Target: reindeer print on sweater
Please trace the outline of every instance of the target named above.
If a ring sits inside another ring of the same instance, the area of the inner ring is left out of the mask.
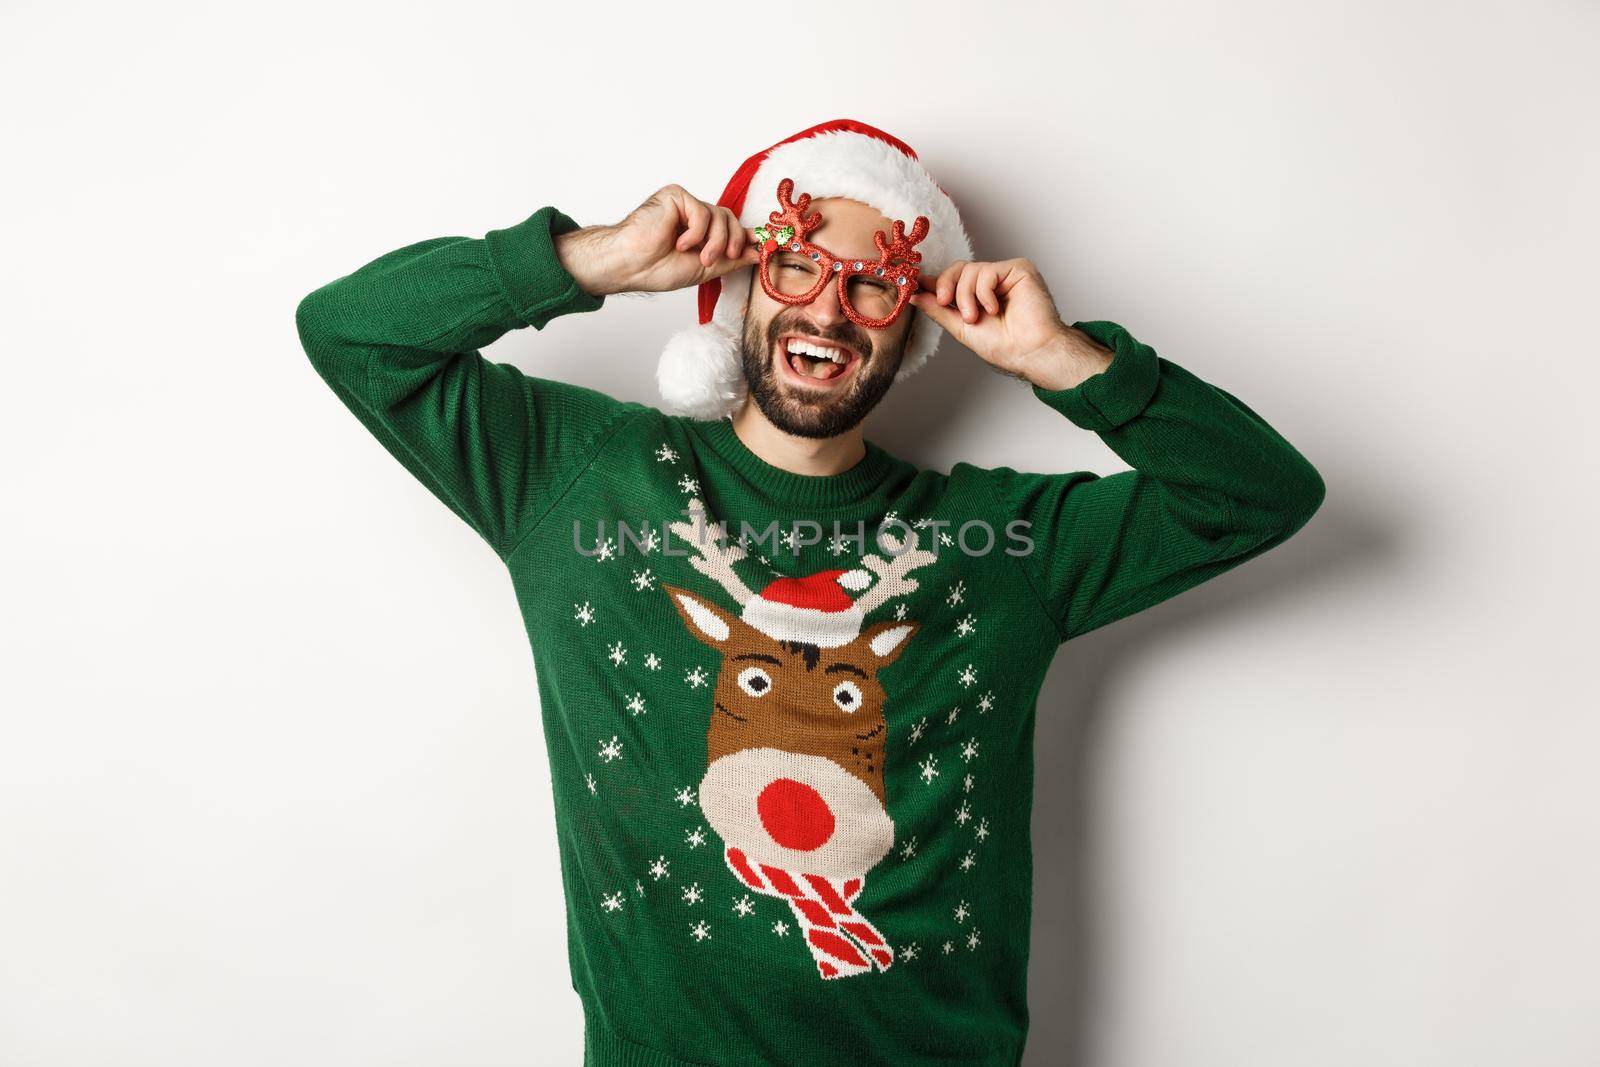
[[[707,743],[708,765],[697,795],[708,822],[723,841],[726,865],[745,887],[788,903],[821,977],[831,979],[888,969],[895,951],[880,931],[853,907],[869,872],[895,846],[895,828],[886,806],[887,696],[876,675],[905,652],[919,624],[899,619],[862,626],[869,611],[918,587],[910,572],[935,561],[934,555],[884,531],[878,536],[886,555],[863,554],[860,568],[823,570],[804,577],[779,577],[757,593],[732,568],[746,550],[710,535],[699,500],[690,503],[695,522],[674,523],[672,530],[694,553],[689,562],[735,602],[737,614],[711,598],[674,586],[662,585],[692,635],[721,655],[721,668],[711,696]]]

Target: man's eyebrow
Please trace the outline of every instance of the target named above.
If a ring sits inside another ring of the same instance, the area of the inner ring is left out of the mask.
[[[745,653],[731,657],[737,661],[743,661],[752,660],[764,662],[779,666],[782,666],[782,661],[775,657],[769,655],[754,653]]]
[[[838,673],[851,673],[863,678],[867,678],[868,674],[858,667],[852,664],[842,662],[833,664],[827,667],[824,672],[825,674]]]

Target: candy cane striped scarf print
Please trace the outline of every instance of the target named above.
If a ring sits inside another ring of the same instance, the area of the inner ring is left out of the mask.
[[[869,973],[875,963],[879,970],[885,970],[893,963],[893,949],[868,919],[853,909],[852,903],[864,887],[864,878],[832,879],[814,874],[800,874],[750,860],[740,849],[730,846],[725,849],[725,859],[731,871],[754,891],[788,902],[823,980]]]

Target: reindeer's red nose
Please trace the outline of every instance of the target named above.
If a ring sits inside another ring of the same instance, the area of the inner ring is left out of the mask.
[[[812,786],[787,778],[779,778],[766,785],[757,798],[757,809],[763,825],[776,843],[783,847],[800,851],[809,851],[820,847],[832,837],[836,819],[822,796]]]

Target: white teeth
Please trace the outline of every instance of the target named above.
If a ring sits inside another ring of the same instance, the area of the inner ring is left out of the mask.
[[[847,354],[839,349],[812,344],[798,339],[790,339],[787,345],[787,351],[792,354],[801,354],[816,358],[823,358],[841,365],[847,362]]]

